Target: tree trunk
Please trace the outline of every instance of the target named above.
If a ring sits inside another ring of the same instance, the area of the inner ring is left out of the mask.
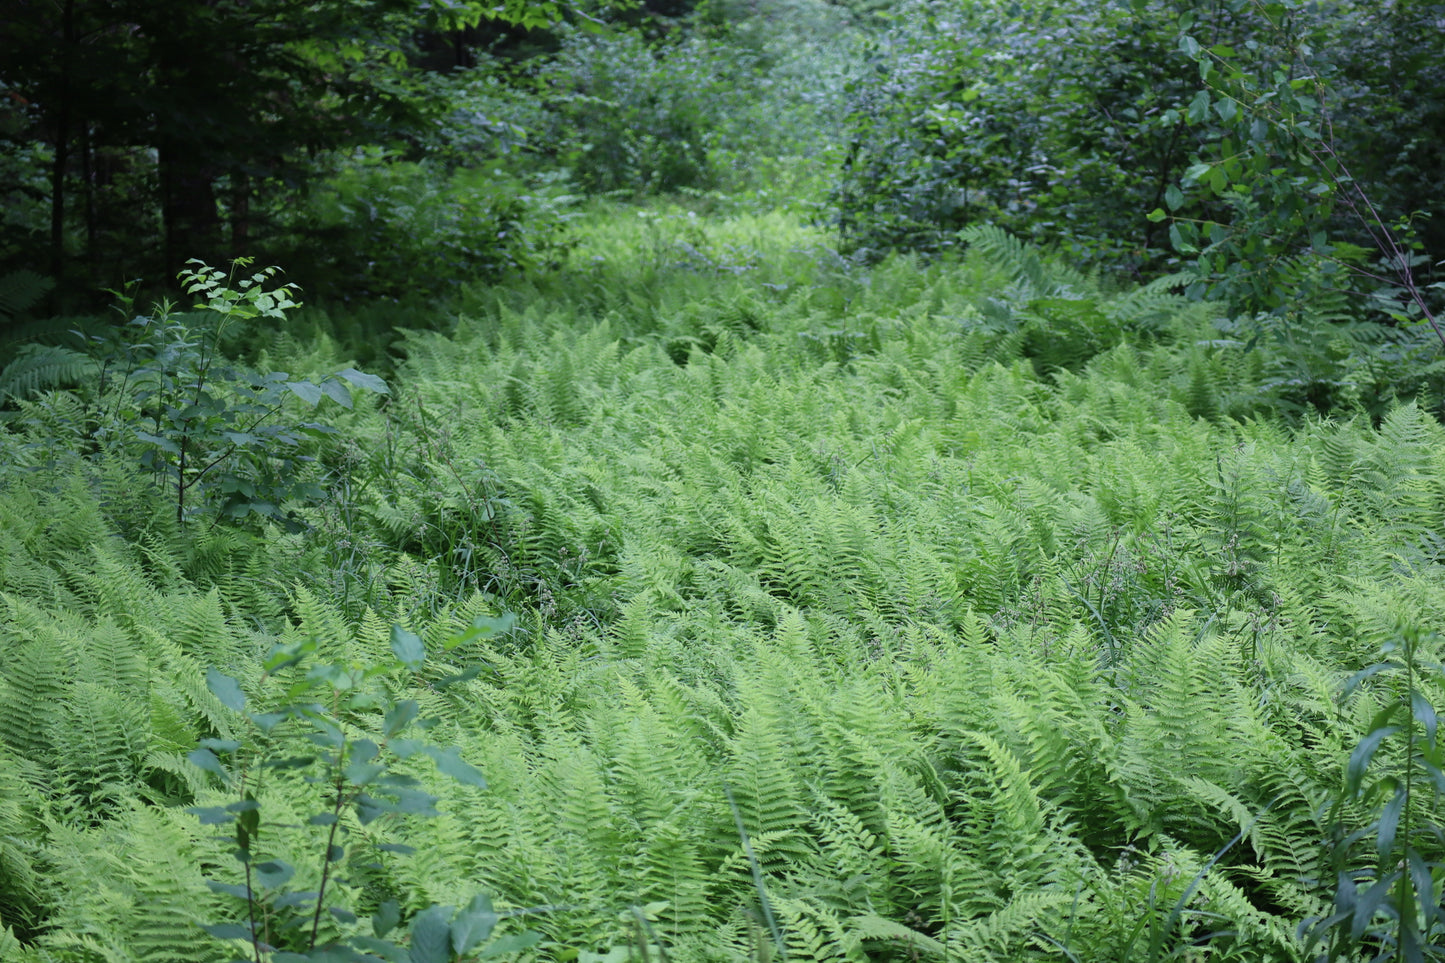
[[[91,126],[88,119],[81,126],[80,141],[81,180],[85,222],[85,249],[90,278],[92,282],[98,278],[97,214],[95,200],[94,149]]]
[[[213,265],[221,258],[221,223],[215,197],[216,172],[213,168],[191,156],[185,145],[171,143],[160,146],[159,158],[165,255],[165,270],[176,273],[190,258],[199,258]]]
[[[248,254],[247,248],[250,235],[250,213],[251,183],[249,174],[242,171],[234,171],[230,179],[230,241],[233,256],[243,256]]]
[[[50,271],[59,288],[65,265],[64,225],[66,199],[65,195],[67,168],[69,163],[71,112],[72,105],[71,72],[76,35],[74,0],[66,0],[62,11],[60,65],[60,82],[58,86],[58,102],[55,106],[54,155],[51,174]]]

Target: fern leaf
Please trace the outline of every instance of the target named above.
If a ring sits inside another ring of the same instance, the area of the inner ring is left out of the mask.
[[[55,286],[54,280],[29,270],[19,270],[0,276],[0,321],[9,321],[22,316],[42,300]]]
[[[74,386],[82,380],[93,363],[89,357],[75,350],[59,346],[34,344],[21,346],[14,358],[0,370],[0,397],[24,398],[45,390]]]

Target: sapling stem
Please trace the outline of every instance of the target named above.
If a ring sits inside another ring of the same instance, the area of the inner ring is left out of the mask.
[[[333,787],[334,792],[331,823],[322,857],[321,877],[314,911],[309,944],[311,948],[315,947],[319,931],[319,923],[324,904],[325,892],[329,882],[331,859],[340,822],[340,815],[345,802],[343,791],[345,784],[343,763],[346,745],[345,741],[338,755],[335,781]]]

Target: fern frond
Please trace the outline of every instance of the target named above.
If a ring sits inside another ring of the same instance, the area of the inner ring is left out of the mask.
[[[82,819],[100,817],[136,794],[149,735],[145,703],[91,683],[79,682],[72,686],[59,716],[52,724],[51,741],[58,748],[63,748],[56,765],[57,782],[67,791],[70,804]]]
[[[18,270],[0,276],[0,320],[10,321],[23,315],[41,301],[55,286],[55,280],[30,270]]]
[[[786,935],[788,958],[822,963],[826,961],[841,960],[863,963],[869,958],[863,953],[861,937],[832,909],[812,900],[789,898],[771,900],[780,927]]]
[[[94,363],[89,357],[82,353],[62,346],[31,344],[20,347],[14,358],[0,370],[0,398],[25,398],[43,390],[70,387],[82,380]]]
[[[23,758],[51,761],[53,752],[63,749],[63,744],[55,743],[56,725],[63,713],[63,702],[69,691],[76,663],[74,650],[64,643],[65,635],[53,634],[12,648],[6,665],[0,671],[0,738]]]

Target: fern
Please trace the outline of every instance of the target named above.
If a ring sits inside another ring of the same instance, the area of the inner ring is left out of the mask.
[[[138,794],[142,762],[149,735],[144,703],[92,683],[78,682],[71,688],[62,712],[52,725],[52,742],[66,751],[57,760],[56,779],[67,795],[67,802],[77,819],[97,819]]]
[[[77,351],[60,346],[32,344],[22,346],[0,372],[0,397],[21,398],[32,396],[43,390],[75,386],[85,376],[94,363],[89,357]]]
[[[55,286],[54,280],[28,270],[19,270],[0,276],[0,320],[11,321],[22,316],[40,302]]]

